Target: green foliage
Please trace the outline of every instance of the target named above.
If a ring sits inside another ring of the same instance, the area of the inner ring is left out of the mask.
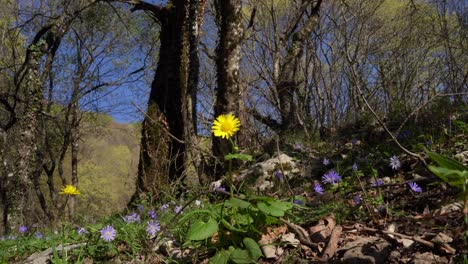
[[[251,155],[238,153],[232,154],[233,153],[225,155],[225,160],[240,159],[238,160],[248,161],[252,161],[252,157]]]
[[[465,187],[468,181],[468,171],[467,167],[455,160],[448,157],[443,156],[431,151],[427,151],[427,153],[431,159],[437,163],[441,167],[432,166],[434,165],[429,165],[429,169],[436,175],[449,184],[453,186],[461,189]]]
[[[199,220],[192,224],[187,234],[187,239],[192,240],[204,240],[210,237],[215,234],[218,230],[218,223],[212,218],[208,218],[210,219],[206,222]]]
[[[231,261],[234,263],[250,263],[257,260],[262,254],[258,244],[255,239],[270,225],[279,223],[278,218],[284,216],[286,212],[293,208],[293,204],[270,197],[258,196],[252,196],[243,198],[237,197],[233,197],[221,203],[210,205],[202,210],[195,210],[187,214],[178,221],[180,226],[189,223],[188,231],[185,237],[187,246],[195,241],[205,240],[207,246],[214,243],[219,248],[228,248],[219,251],[211,260],[212,263],[227,263]],[[213,237],[217,234],[216,239]]]

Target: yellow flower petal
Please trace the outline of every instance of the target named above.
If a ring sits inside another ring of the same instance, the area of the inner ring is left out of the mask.
[[[61,192],[59,192],[59,194],[70,195],[79,195],[80,193],[80,191],[75,187],[71,185],[67,185],[63,187]]]
[[[231,137],[238,131],[240,126],[240,122],[238,118],[231,114],[225,114],[218,116],[218,118],[213,122],[212,131],[216,137],[221,137],[227,139]]]

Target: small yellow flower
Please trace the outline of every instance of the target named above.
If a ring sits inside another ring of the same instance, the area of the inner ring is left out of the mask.
[[[221,115],[217,117],[215,121],[213,122],[212,131],[216,137],[221,137],[227,139],[228,139],[233,136],[234,133],[238,131],[240,126],[240,122],[238,118],[231,114],[224,114],[226,115]]]
[[[71,185],[65,185],[67,186],[63,187],[61,192],[59,192],[59,194],[72,195],[79,195],[80,193],[80,191],[75,187]]]

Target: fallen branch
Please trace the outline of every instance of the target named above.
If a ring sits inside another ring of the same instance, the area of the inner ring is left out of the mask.
[[[288,226],[289,229],[298,236],[298,240],[303,244],[313,249],[317,249],[318,248],[316,243],[311,242],[311,241],[307,232],[301,227],[295,224],[290,222],[283,218],[280,218],[279,220]]]

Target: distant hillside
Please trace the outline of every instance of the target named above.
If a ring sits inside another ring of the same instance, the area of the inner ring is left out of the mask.
[[[100,114],[98,115],[85,116],[82,122],[81,139],[79,149],[79,163],[78,170],[80,195],[77,200],[76,216],[89,217],[93,218],[111,214],[126,206],[135,189],[135,183],[137,171],[139,153],[140,133],[140,124],[120,124],[115,122],[112,117]],[[66,170],[69,171],[69,164],[67,164]]]

